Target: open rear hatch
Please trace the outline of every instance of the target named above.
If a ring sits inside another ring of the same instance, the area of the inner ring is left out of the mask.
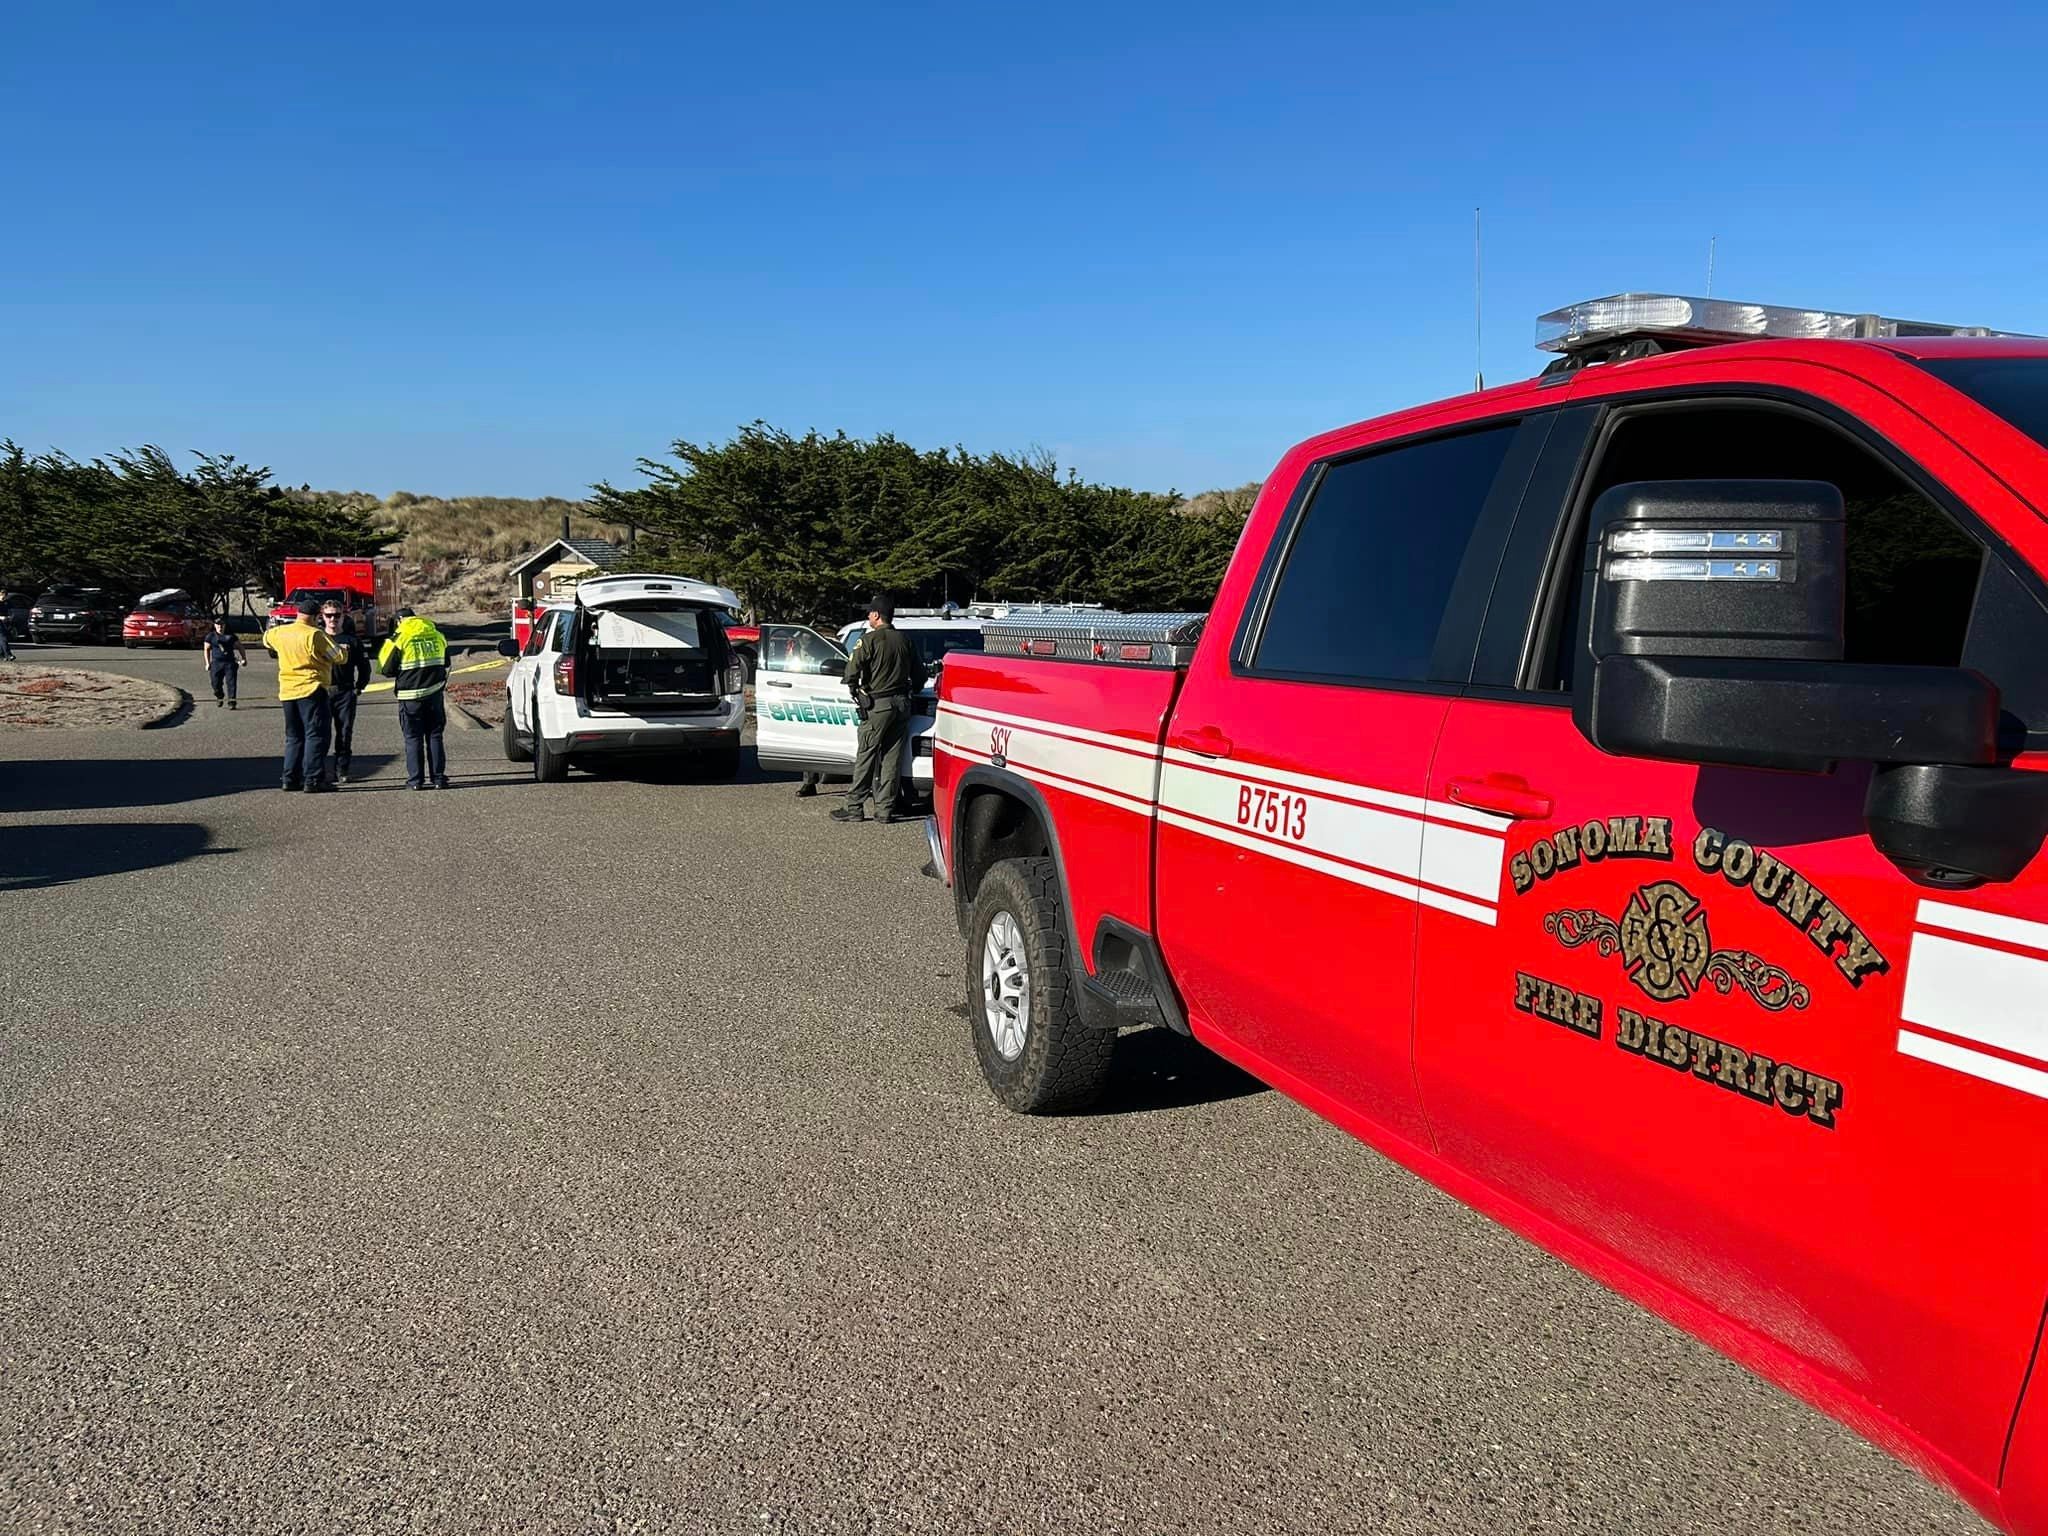
[[[663,599],[641,599],[592,609],[587,645],[590,707],[594,710],[638,715],[704,713],[720,708],[721,680],[730,658],[719,613],[709,607]]]

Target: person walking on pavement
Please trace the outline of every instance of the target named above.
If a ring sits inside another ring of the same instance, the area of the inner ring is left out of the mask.
[[[227,616],[223,614],[214,616],[211,628],[203,640],[203,655],[217,709],[224,704],[230,710],[237,709],[237,683],[239,670],[248,661],[241,639],[229,629]]]
[[[893,627],[893,602],[878,594],[869,604],[868,627],[850,657],[844,674],[860,717],[854,780],[845,806],[830,813],[833,820],[850,823],[866,820],[866,803],[872,796],[881,822],[911,819],[896,810],[905,742],[912,700],[923,687],[926,672],[911,642]]]
[[[334,777],[337,784],[348,784],[352,760],[352,738],[360,692],[370,683],[371,665],[367,644],[358,636],[353,623],[331,599],[321,606],[322,629],[344,657],[335,667],[329,692],[333,726]]]
[[[406,606],[398,610],[399,624],[379,652],[378,671],[396,680],[396,695],[407,763],[407,788],[413,790],[448,789],[444,745],[446,718],[444,694],[448,672],[446,639],[435,625]]]
[[[265,630],[262,644],[277,658],[279,695],[285,718],[286,744],[281,788],[311,793],[332,792],[335,787],[326,777],[326,762],[332,721],[329,694],[332,668],[341,658],[339,651],[315,623],[315,611],[311,605],[300,608],[294,622]]]
[[[10,625],[9,591],[0,587],[0,660],[9,661],[16,660],[12,645]]]

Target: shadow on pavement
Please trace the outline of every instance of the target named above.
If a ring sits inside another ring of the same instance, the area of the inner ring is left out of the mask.
[[[177,864],[192,858],[236,851],[208,846],[209,833],[203,825],[186,822],[166,823],[66,823],[54,825],[0,828],[0,893],[51,887],[91,878]]]
[[[1166,1028],[1155,1027],[1119,1036],[1110,1079],[1100,1100],[1083,1115],[1109,1115],[1175,1109],[1225,1101],[1268,1091],[1268,1086],[1192,1040]]]
[[[195,705],[195,696],[187,689],[177,689],[181,701],[175,710],[161,718],[145,723],[141,728],[146,730],[167,729],[181,725],[192,716]]]
[[[72,759],[26,760],[0,764],[0,812],[64,811],[166,805],[278,787],[282,754],[204,759]],[[394,760],[390,754],[359,754],[354,761],[357,773],[366,776]]]
[[[466,791],[532,783],[531,773],[523,771],[489,774],[465,773],[459,771],[451,774],[451,785],[448,793],[462,793]],[[401,774],[397,777],[375,783],[354,782],[342,787],[341,792],[347,794],[393,792],[410,792]]]
[[[659,784],[712,783],[754,784],[787,783],[794,786],[800,776],[794,772],[762,768],[751,751],[743,750],[739,771],[728,779],[711,771],[707,765],[689,755],[667,756],[598,755],[572,758],[572,769],[591,777]]]
[[[1270,1091],[1267,1085],[1192,1040],[1164,1027],[1156,1027],[1119,1035],[1110,1077],[1098,1102],[1071,1115],[1080,1118],[1168,1110],[1224,1101]],[[965,1004],[951,1005],[946,1012],[965,1021],[969,1016]]]
[[[453,650],[466,647],[491,653],[500,639],[512,637],[510,616],[472,616],[444,621],[429,613]]]

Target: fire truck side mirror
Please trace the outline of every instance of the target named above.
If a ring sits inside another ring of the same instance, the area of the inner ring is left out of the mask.
[[[1575,670],[1574,715],[1580,730],[1600,749],[1616,754],[1711,764],[1821,771],[1842,760],[1892,764],[1988,764],[1997,760],[1998,692],[1981,675],[1959,669],[1851,664],[1844,661],[1846,553],[1842,496],[1823,481],[1702,481],[1621,484],[1600,495],[1592,510],[1581,575],[1589,584],[1587,662]]]

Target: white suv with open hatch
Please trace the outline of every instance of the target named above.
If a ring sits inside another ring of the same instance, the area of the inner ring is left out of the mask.
[[[516,658],[508,676],[503,734],[505,755],[513,762],[531,762],[537,781],[563,779],[572,760],[616,756],[694,758],[714,776],[730,778],[738,772],[745,710],[743,667],[725,636],[724,618],[739,607],[731,590],[682,577],[659,575],[618,575],[590,579],[576,587],[573,598],[548,604],[536,616],[525,648],[504,640],[499,651]]]

